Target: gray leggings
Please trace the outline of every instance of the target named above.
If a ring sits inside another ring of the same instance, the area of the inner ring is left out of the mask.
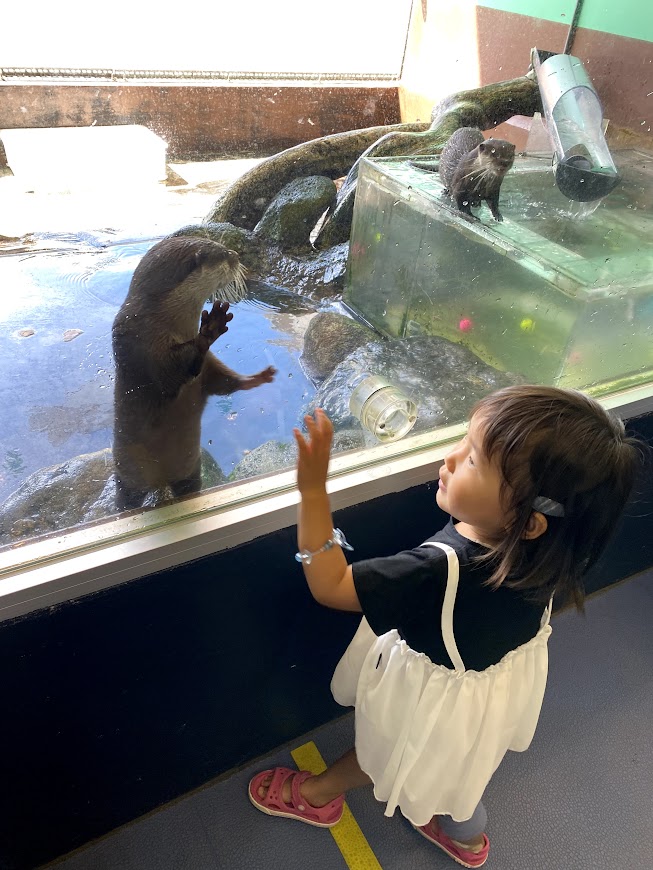
[[[462,822],[457,822],[453,820],[451,816],[442,815],[436,816],[440,830],[447,836],[461,842],[467,842],[477,836],[484,831],[487,823],[487,812],[482,802],[479,802],[471,818]]]

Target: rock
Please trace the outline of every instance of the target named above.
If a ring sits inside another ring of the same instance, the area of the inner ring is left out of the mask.
[[[304,347],[300,361],[308,377],[318,384],[324,381],[347,356],[359,347],[379,337],[376,333],[349,317],[333,312],[319,312],[310,322],[304,337]]]
[[[464,421],[477,400],[488,393],[507,385],[524,382],[520,376],[499,371],[486,364],[465,347],[436,336],[420,336],[415,338],[379,340],[356,349],[336,368],[331,376],[322,384],[308,407],[309,414],[317,407],[322,407],[332,420],[336,429],[353,428],[359,425],[348,409],[353,381],[363,373],[379,375],[404,391],[418,405],[418,419],[412,432],[428,431],[438,426]]]
[[[87,523],[115,515],[115,484],[112,452],[109,448],[93,453],[80,455],[64,462],[34,472],[0,506],[0,545],[12,544],[22,539],[75,528]],[[203,490],[226,483],[226,478],[217,463],[206,451],[202,449],[202,468]],[[151,507],[166,501],[166,493],[157,493],[149,497],[144,506]]]
[[[222,485],[227,482],[227,478],[215,459],[203,448],[201,448],[201,462],[202,490],[208,489]]]
[[[6,499],[0,508],[0,544],[7,544],[27,536],[35,536],[71,528],[107,514],[93,510],[101,500],[108,478],[113,474],[113,462],[111,450],[107,448],[94,453],[79,455],[65,462],[39,470],[29,475],[19,488]]]
[[[295,466],[297,453],[295,443],[285,443],[269,440],[250,451],[234,468],[228,478],[229,482],[236,481],[270,473],[282,469]]]
[[[267,263],[266,271],[261,275],[261,279],[281,287],[290,287],[297,293],[318,300],[331,300],[340,298],[344,282],[349,246],[346,242],[318,253],[301,257],[283,253],[276,247],[276,254],[270,253]]]
[[[83,330],[76,328],[72,328],[64,331],[63,334],[63,342],[69,342],[73,340],[83,333]]]
[[[327,177],[317,175],[296,179],[283,187],[266,209],[254,230],[255,235],[260,236],[279,246],[283,251],[311,251],[312,247],[309,237],[318,220],[335,199],[337,192],[336,184]]]
[[[294,441],[290,443],[282,443],[271,440],[260,445],[243,458],[235,467],[228,479],[232,482],[295,467],[297,459],[297,449]],[[334,433],[332,452],[335,454],[361,448],[366,445],[361,427],[357,429],[338,431]]]

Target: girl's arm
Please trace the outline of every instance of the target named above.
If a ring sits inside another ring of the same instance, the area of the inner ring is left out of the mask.
[[[308,415],[305,420],[310,440],[304,438],[296,428],[294,432],[298,447],[298,486],[301,497],[298,520],[298,547],[312,552],[321,548],[332,536],[333,524],[326,482],[333,431],[331,422],[322,410],[318,408],[314,419]],[[352,569],[347,563],[341,548],[337,546],[314,556],[310,564],[303,563],[304,573],[313,597],[321,604],[337,609],[353,611],[361,611],[353,580]]]

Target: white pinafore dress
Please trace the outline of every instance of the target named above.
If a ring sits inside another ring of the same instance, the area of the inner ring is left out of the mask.
[[[394,629],[379,637],[373,633],[365,617],[337,667],[330,686],[335,700],[343,706],[355,706],[356,751],[360,767],[373,779],[375,798],[387,804],[385,814],[391,817],[397,807],[413,824],[424,825],[436,814],[451,815],[456,822],[470,819],[489,781],[508,749],[523,752],[530,745],[539,717],[547,678],[551,601],[543,613],[539,631],[531,640],[506,654],[499,662],[482,671],[465,670],[453,633],[453,616],[460,566],[455,551],[447,545],[428,541],[424,546],[437,546],[446,552],[448,560],[448,577],[441,618],[443,640],[454,669],[432,663],[425,654],[413,651]]]

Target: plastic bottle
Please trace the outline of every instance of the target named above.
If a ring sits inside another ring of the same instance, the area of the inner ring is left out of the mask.
[[[364,428],[373,434],[381,442],[395,441],[406,435],[413,427],[417,418],[417,405],[398,388],[383,378],[369,373],[365,373],[358,376],[352,384],[352,390],[349,401],[350,412],[360,421]]]

